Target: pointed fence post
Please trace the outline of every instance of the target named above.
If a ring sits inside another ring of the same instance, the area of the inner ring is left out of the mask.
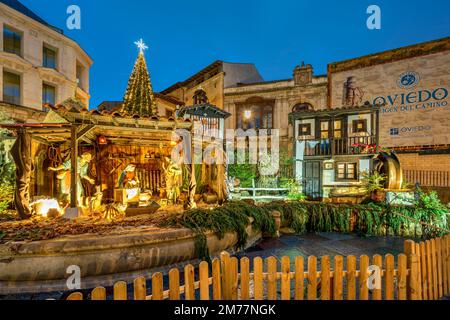
[[[407,279],[407,300],[422,300],[422,295],[420,281],[421,281],[420,270],[421,269],[419,256],[416,251],[416,246],[415,242],[411,240],[407,240],[404,247],[405,253],[407,257],[407,266],[409,273]]]
[[[232,278],[233,280],[232,274],[233,270],[229,253],[224,251],[220,254],[221,259],[222,279],[222,296],[224,300],[232,300]]]

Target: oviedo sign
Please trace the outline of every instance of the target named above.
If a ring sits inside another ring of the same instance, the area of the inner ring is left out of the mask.
[[[442,87],[429,90],[414,91],[406,93],[397,93],[392,95],[376,97],[373,101],[373,105],[383,105],[382,110],[383,113],[394,112],[405,112],[433,108],[446,107],[448,104],[447,97],[448,99],[448,89]]]
[[[448,106],[449,89],[444,86],[440,86],[432,88],[418,88],[421,80],[420,74],[413,71],[409,71],[400,75],[397,81],[399,89],[407,92],[398,92],[386,95],[376,96],[372,102],[375,105],[381,105],[381,111],[383,123],[381,125],[381,133],[382,141],[390,146],[403,146],[408,145],[412,146],[430,144],[444,144],[449,142],[449,134],[442,131],[442,119],[447,120]],[[406,113],[412,113],[408,116]],[[447,111],[443,113],[439,111]]]
[[[380,105],[380,142],[384,147],[427,146],[450,144],[450,132],[449,128],[450,118],[450,74],[447,67],[450,63],[450,51],[440,52],[440,53],[416,57],[385,63],[376,64],[365,67],[332,72],[330,75],[332,88],[331,93],[331,106],[352,106],[357,107],[367,101],[375,105]]]

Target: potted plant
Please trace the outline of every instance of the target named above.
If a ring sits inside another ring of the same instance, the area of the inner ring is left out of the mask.
[[[385,194],[383,185],[386,180],[386,176],[382,174],[381,175],[378,171],[374,171],[371,175],[369,172],[364,172],[362,175],[362,184],[364,188],[370,195],[372,200],[376,202],[381,202],[385,199]]]

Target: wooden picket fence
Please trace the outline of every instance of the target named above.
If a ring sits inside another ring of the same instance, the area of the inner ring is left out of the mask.
[[[335,256],[332,266],[330,257],[325,256],[320,259],[320,271],[318,267],[318,258],[312,255],[306,260],[300,256],[293,261],[288,257],[281,258],[281,269],[278,269],[279,261],[274,257],[267,258],[265,264],[261,257],[253,258],[252,273],[250,259],[244,257],[239,260],[225,252],[221,254],[220,259],[213,260],[211,266],[206,262],[202,262],[199,266],[197,281],[195,277],[195,268],[188,264],[184,269],[184,284],[180,283],[180,271],[172,268],[168,275],[168,287],[165,291],[162,272],[153,274],[151,281],[151,295],[147,290],[147,279],[141,277],[134,280],[133,293],[127,291],[127,282],[118,282],[113,287],[113,300],[128,300],[128,294],[133,295],[134,300],[269,300],[359,300],[436,300],[450,294],[450,235],[440,238],[417,243],[411,240],[405,241],[405,252],[395,257],[389,253],[384,258],[379,254],[372,257],[372,262],[366,254],[360,257],[358,270],[356,256]],[[90,294],[90,300],[107,300],[107,295],[105,287],[97,287]],[[84,300],[83,293],[77,292],[69,295],[68,300]],[[368,283],[375,283],[377,278],[380,285],[370,291]]]

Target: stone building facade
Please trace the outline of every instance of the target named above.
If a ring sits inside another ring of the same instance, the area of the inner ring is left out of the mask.
[[[246,84],[238,84],[232,87],[225,88],[224,93],[224,109],[233,115],[226,121],[226,127],[230,129],[241,129],[245,130],[252,129],[275,129],[279,130],[281,148],[285,150],[292,150],[293,144],[293,127],[289,122],[288,115],[292,112],[294,108],[307,108],[317,110],[327,109],[327,76],[314,76],[312,65],[303,65],[297,66],[294,70],[292,79]]]
[[[225,107],[225,90],[240,84],[246,84],[258,82],[262,82],[263,80],[255,66],[253,64],[237,63],[231,63],[220,61],[216,61],[211,64],[192,76],[185,80],[177,83],[162,91],[161,94],[178,100],[184,103],[184,105],[192,105],[195,92],[200,89],[206,92],[209,102],[214,105],[222,109]]]
[[[0,100],[13,106],[17,105],[36,110],[42,110],[45,103],[56,104],[74,96],[86,106],[89,106],[89,70],[93,62],[89,56],[75,41],[64,35],[62,30],[50,25],[16,0],[0,1]],[[25,122],[29,119],[17,119]]]
[[[450,155],[450,133],[449,129],[450,115],[449,97],[450,83],[450,38],[444,38],[341,62],[333,63],[328,66],[329,82],[329,92],[328,107],[349,106],[367,101],[382,105],[380,113],[380,144],[385,147],[396,149],[404,170],[410,172],[407,180],[417,180],[424,184],[438,184],[450,186],[448,179]]]
[[[216,61],[186,80],[177,83],[160,93],[181,101],[186,105],[191,105],[194,92],[201,88],[207,93],[210,103],[223,109],[232,115],[225,122],[225,129],[278,129],[280,134],[282,149],[292,150],[293,131],[288,120],[288,114],[297,106],[308,106],[315,109],[322,109],[327,108],[327,76],[315,76],[311,65],[303,65],[295,67],[292,79],[265,82],[253,64],[235,63]],[[251,118],[244,122],[245,113],[251,111]]]
[[[45,104],[55,105],[63,102],[70,98],[76,97],[84,106],[89,107],[90,94],[89,89],[89,70],[93,62],[86,52],[73,40],[64,35],[63,31],[49,24],[30,10],[17,0],[0,0],[0,123],[42,123],[47,114]],[[0,130],[0,166],[11,161],[9,152],[15,139],[5,130]]]
[[[178,83],[162,93],[174,95],[180,100],[188,99],[191,94],[185,94],[202,86],[214,100],[214,104],[233,114],[226,122],[226,129],[279,129],[282,147],[292,156],[295,143],[293,126],[289,123],[288,114],[296,110],[319,110],[380,104],[380,145],[397,151],[406,174],[406,180],[412,183],[418,182],[424,185],[450,187],[450,132],[447,127],[450,120],[450,110],[448,105],[450,85],[450,37],[348,60],[329,64],[327,75],[314,75],[312,66],[303,64],[295,68],[293,77],[285,80],[263,81],[255,67],[241,70],[238,77],[233,73],[234,81],[226,81],[230,76],[223,66],[228,63],[217,62],[202,70],[186,81]]]

